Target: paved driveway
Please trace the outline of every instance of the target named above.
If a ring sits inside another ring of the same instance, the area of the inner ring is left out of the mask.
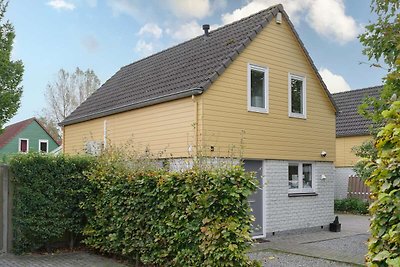
[[[126,267],[126,265],[120,263],[114,260],[110,259],[97,255],[92,254],[85,252],[74,252],[70,253],[66,253],[43,255],[29,255],[17,256],[10,254],[0,255],[0,266],[3,267]]]
[[[342,225],[342,231],[337,233],[322,230],[320,231],[281,236],[276,236],[268,238],[269,242],[257,244],[253,248],[251,256],[261,260],[265,266],[345,266],[364,265],[364,258],[367,251],[367,247],[366,243],[368,239],[369,216],[345,215],[339,215],[339,220]]]
[[[342,231],[338,233],[334,233],[326,231],[320,231],[281,236],[275,236],[267,239],[271,242],[256,244],[251,254],[250,252],[251,257],[261,260],[265,266],[274,267],[288,267],[311,266],[315,267],[319,266],[323,267],[330,266],[344,266],[364,265],[364,256],[367,251],[366,246],[366,242],[368,238],[369,217],[365,216],[345,215],[339,215],[340,222],[342,223]],[[126,267],[126,265],[113,260],[85,252],[75,252],[73,253],[65,253],[50,255],[31,255],[17,256],[10,254],[0,255],[0,266],[5,267],[82,267]]]

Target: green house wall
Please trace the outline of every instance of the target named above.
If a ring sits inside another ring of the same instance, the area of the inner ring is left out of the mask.
[[[20,138],[29,140],[29,152],[39,152],[39,140],[48,140],[48,150],[49,152],[57,148],[59,146],[36,121],[34,121],[24,129],[18,134],[8,143],[4,147],[0,148],[0,162],[7,156],[11,154],[18,153],[19,145],[19,140]]]

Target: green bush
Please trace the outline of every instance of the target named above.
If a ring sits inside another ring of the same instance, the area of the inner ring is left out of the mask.
[[[238,165],[224,168],[204,170],[197,168],[178,173],[170,173],[152,168],[144,170],[139,162],[129,164],[125,161],[121,162],[117,157],[110,156],[101,156],[88,176],[93,188],[84,207],[89,218],[84,233],[87,238],[83,241],[89,246],[100,251],[124,256],[130,259],[158,266],[250,266],[258,264],[249,259],[246,252],[252,242],[250,231],[252,217],[249,213],[248,197],[256,188],[256,181]]]
[[[334,206],[335,212],[343,212],[355,214],[368,214],[368,206],[369,206],[368,202],[360,199],[354,198],[348,198],[346,199],[338,199],[334,201]]]
[[[15,253],[29,252],[50,244],[61,239],[67,234],[72,241],[81,233],[86,220],[83,212],[79,207],[79,203],[85,199],[85,192],[89,184],[86,179],[83,179],[83,172],[89,169],[93,159],[85,157],[52,156],[43,154],[30,153],[18,155],[12,158],[10,162],[10,166],[13,176],[12,180],[14,185],[13,212],[13,249]]]
[[[375,144],[378,154],[377,160],[370,163],[374,168],[371,176],[367,179],[366,183],[370,188],[372,195],[373,202],[370,207],[370,212],[372,216],[370,229],[371,231],[371,237],[369,241],[368,249],[367,262],[368,266],[400,266],[400,101],[394,101],[389,110],[381,112],[383,116],[386,120],[386,124],[378,134]]]

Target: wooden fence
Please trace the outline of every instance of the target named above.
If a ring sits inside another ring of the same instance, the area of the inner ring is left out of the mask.
[[[350,198],[356,198],[364,200],[370,201],[369,197],[370,195],[370,191],[369,187],[365,185],[364,181],[358,177],[354,175],[350,175],[352,176],[349,176],[347,197]]]
[[[12,215],[11,213],[12,209],[12,185],[10,181],[10,177],[11,175],[8,166],[0,164],[0,252],[5,253],[10,252],[12,247],[12,219],[11,221]]]

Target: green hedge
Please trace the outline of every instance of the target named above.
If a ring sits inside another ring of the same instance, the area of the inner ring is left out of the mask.
[[[89,246],[103,252],[122,255],[130,259],[134,259],[146,264],[153,264],[157,266],[250,266],[258,264],[249,259],[246,253],[252,241],[250,234],[251,218],[249,211],[248,197],[256,188],[256,181],[240,167],[228,167],[215,170],[201,170],[196,168],[180,173],[170,173],[160,170],[144,170],[128,164],[121,164],[109,157],[102,157],[87,177],[92,185],[92,191],[85,206],[88,218],[88,223],[84,232],[86,238],[84,242]]]
[[[368,207],[369,205],[367,201],[364,201],[360,199],[354,198],[349,198],[345,199],[338,199],[334,201],[334,206],[335,212],[345,212],[355,214],[368,214]]]
[[[365,183],[370,187],[372,195],[373,202],[370,207],[370,213],[372,214],[370,230],[371,230],[371,236],[368,247],[367,266],[400,266],[400,101],[394,101],[389,110],[383,111],[382,114],[386,121],[386,124],[378,134],[375,143],[378,159],[374,162],[373,160],[370,164],[375,169]]]
[[[13,174],[14,189],[13,208],[13,248],[15,253],[29,252],[44,246],[47,246],[53,242],[61,240],[67,233],[72,241],[80,234],[85,223],[85,217],[83,212],[79,207],[80,202],[85,199],[85,189],[87,189],[89,184],[87,180],[83,178],[83,171],[88,170],[93,160],[86,157],[51,156],[42,154],[32,153],[22,155],[18,155],[12,158],[10,162],[10,167]]]

